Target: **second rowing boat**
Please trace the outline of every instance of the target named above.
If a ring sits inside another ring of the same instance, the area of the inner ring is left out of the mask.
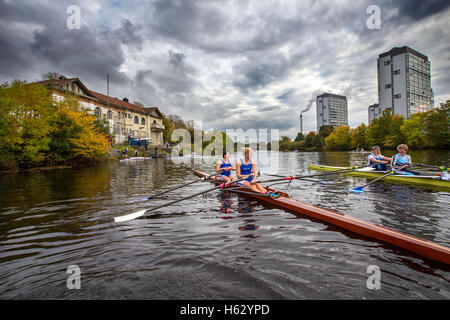
[[[397,175],[393,175],[383,178],[383,181],[407,185],[408,186],[420,187],[433,190],[446,192],[450,192],[450,181],[440,180],[438,177],[429,175],[430,176],[403,175],[399,174]],[[370,179],[375,179],[387,173],[383,171],[369,171],[370,168],[363,168],[361,169],[355,169],[355,170],[343,173],[343,174],[348,175]],[[349,167],[326,166],[324,165],[308,165],[308,169],[319,171],[331,171],[348,169],[350,170],[353,168]]]

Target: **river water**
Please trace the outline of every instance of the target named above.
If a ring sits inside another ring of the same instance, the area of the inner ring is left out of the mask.
[[[159,159],[109,163],[87,168],[0,174],[0,299],[293,299],[450,299],[450,268],[397,248],[362,237],[329,225],[238,197],[215,191],[155,211],[142,218],[119,224],[113,223],[113,217],[130,213],[211,188],[211,184],[202,182],[150,201],[141,201],[145,196],[175,185],[195,179],[191,171],[192,166],[212,173],[216,158],[188,157],[174,159]],[[295,181],[288,186],[291,197],[398,230],[450,247],[450,221],[449,210],[450,194],[385,183],[372,184],[361,194],[348,193],[348,188],[366,183],[366,179],[343,176],[330,176],[325,183]],[[367,153],[341,152],[291,152],[266,155],[273,161],[268,165],[261,160],[262,179],[267,172],[289,174],[308,173],[308,163],[344,165],[366,162]],[[439,165],[449,163],[450,151],[420,151],[412,154],[414,162]],[[367,269],[372,264],[381,269],[381,286],[378,291],[367,288]],[[66,283],[69,276],[67,267],[77,265],[81,272],[81,289],[68,289]]]

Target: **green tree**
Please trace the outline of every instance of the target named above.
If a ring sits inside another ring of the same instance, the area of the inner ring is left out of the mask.
[[[350,127],[348,126],[340,126],[336,128],[335,128],[331,134],[326,138],[325,139],[325,145],[327,149],[334,150],[348,150],[350,147],[351,138],[350,137]]]
[[[0,167],[11,167],[12,163],[24,167],[52,164],[59,162],[86,159],[93,160],[98,159],[107,153],[109,147],[104,131],[106,127],[100,122],[96,121],[96,117],[81,109],[77,101],[69,97],[59,102],[54,102],[48,90],[43,86],[16,81],[10,85],[5,84],[0,87]]]
[[[404,120],[403,116],[397,115],[393,115],[391,118],[388,129],[389,129],[389,133],[388,134],[383,142],[384,147],[394,148],[405,141],[405,138],[401,130],[401,126],[403,125],[404,121]]]
[[[442,102],[440,108],[437,108],[430,111],[429,112],[425,122],[426,132],[426,137],[432,147],[437,148],[450,148],[450,100],[447,100],[445,104]]]
[[[324,140],[327,137],[334,131],[335,127],[331,125],[324,125],[320,127],[318,135],[319,134]]]
[[[11,85],[5,84],[0,92],[0,96],[2,117],[6,114],[6,119],[0,122],[4,123],[13,122],[13,129],[2,129],[3,132],[9,134],[1,139],[5,142],[9,141],[9,145],[5,146],[10,151],[16,151],[14,159],[23,165],[28,165],[43,161],[48,150],[50,141],[49,134],[51,130],[50,121],[53,116],[53,101],[48,91],[44,86],[30,85],[20,81],[14,81]],[[17,132],[11,131],[17,129]],[[12,133],[17,136],[11,136]],[[14,117],[14,120],[10,117]]]
[[[367,132],[368,142],[371,145],[377,145],[390,148],[395,148],[399,144],[405,142],[405,137],[400,129],[404,122],[403,116],[397,115],[392,115],[389,109],[383,111],[381,118],[374,119],[372,123],[369,127]]]
[[[310,148],[313,147],[313,141],[316,135],[314,131],[310,131],[307,135],[305,139],[305,146],[306,148]]]
[[[392,118],[392,116],[389,109],[387,109],[382,112],[382,116],[373,120],[367,131],[367,136],[369,145],[373,146],[375,145],[384,146],[384,142],[386,138],[390,132],[389,130]]]
[[[410,147],[418,149],[426,147],[428,143],[427,142],[425,136],[426,133],[425,130],[426,113],[417,113],[412,115],[410,119],[406,120],[402,125],[400,129],[405,139],[405,143]]]
[[[163,134],[163,138],[164,142],[171,142],[171,135],[174,129],[172,125],[168,119],[164,116],[162,122],[165,128],[164,129]]]
[[[306,140],[305,139],[305,135],[304,137],[303,133],[299,132],[296,137],[295,140],[297,142]]]
[[[289,151],[290,149],[291,139],[287,136],[282,136],[280,141],[279,142],[279,150],[282,151]]]
[[[367,139],[367,133],[368,129],[366,125],[362,122],[360,125],[351,131],[351,147],[354,148],[363,148],[367,149],[368,148]]]

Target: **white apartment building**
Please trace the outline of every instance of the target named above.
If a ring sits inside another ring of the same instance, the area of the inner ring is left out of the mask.
[[[70,78],[60,77],[57,79],[50,79],[33,83],[46,86],[51,93],[55,101],[63,100],[68,95],[76,99],[81,106],[96,116],[108,120],[110,131],[116,144],[127,140],[129,136],[137,138],[148,138],[150,145],[163,145],[163,132],[165,128],[162,123],[163,115],[157,107],[142,107],[129,102],[127,98],[120,99],[115,97],[111,97],[89,89],[77,78]]]
[[[392,114],[396,114],[403,115],[405,119],[409,119],[412,114],[419,112],[424,112],[433,108],[434,104],[434,95],[431,86],[431,79],[430,62],[426,56],[406,46],[402,47],[395,47],[387,52],[380,54],[377,60],[378,88],[378,103],[381,110],[380,114],[386,109],[390,109]]]
[[[368,107],[368,120],[370,125],[374,119],[379,117],[380,115],[381,117],[381,109],[379,105],[380,104],[373,104]]]
[[[318,132],[323,125],[331,125],[335,126],[348,125],[348,115],[347,98],[344,96],[328,93],[324,93],[316,97],[316,104],[317,130]]]

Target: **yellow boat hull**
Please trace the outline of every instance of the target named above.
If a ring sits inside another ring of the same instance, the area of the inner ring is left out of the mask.
[[[429,178],[425,178],[417,176],[409,176],[394,175],[386,177],[381,181],[401,184],[414,187],[418,187],[444,192],[450,192],[450,181],[441,180]],[[370,179],[375,179],[380,177],[386,173],[381,172],[367,171],[350,171],[342,174],[353,176],[365,178]],[[333,171],[342,169],[346,169],[346,167],[342,167],[319,165],[310,165],[307,167],[311,170],[322,171]],[[352,169],[350,166],[348,169]]]

